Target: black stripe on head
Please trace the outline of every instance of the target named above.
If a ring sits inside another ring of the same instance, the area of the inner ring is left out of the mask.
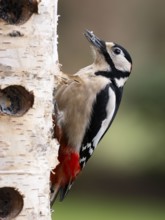
[[[110,79],[116,79],[114,78],[118,79],[122,78],[129,77],[130,73],[131,72],[123,72],[119,70],[114,69],[113,71],[101,71],[95,72],[95,75],[100,75]]]
[[[106,61],[110,66],[112,70],[113,71],[117,70],[116,69],[114,64],[108,52],[107,53],[107,49],[104,51],[102,51],[102,55],[103,54]]]

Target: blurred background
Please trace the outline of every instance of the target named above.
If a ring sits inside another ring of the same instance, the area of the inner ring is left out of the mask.
[[[107,41],[113,41],[118,43],[125,47],[131,54],[133,61],[133,71],[125,87],[124,95],[122,101],[119,111],[109,131],[100,143],[98,148],[77,180],[65,200],[61,204],[57,201],[54,207],[54,219],[79,219],[77,220],[86,219],[95,220],[100,219],[127,220],[146,219],[161,220],[165,219],[165,112],[165,21],[165,1],[159,0],[137,0],[139,1],[131,0],[87,0],[79,1],[75,0],[69,1],[63,0],[59,0],[59,15],[60,15],[58,28],[59,40],[59,60],[62,65],[62,71],[69,73],[75,73],[81,68],[88,65],[92,62],[92,58],[89,44],[83,35],[85,29],[92,30],[99,37]]]

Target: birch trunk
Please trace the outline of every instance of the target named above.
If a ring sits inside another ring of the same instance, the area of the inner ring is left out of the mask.
[[[1,109],[0,118],[0,219],[33,220],[51,220],[49,200],[49,177],[51,168],[57,164],[57,158],[58,146],[52,134],[53,126],[52,122],[53,102],[53,90],[55,86],[55,76],[59,70],[58,65],[57,42],[57,0],[41,0],[38,5],[38,14],[33,14],[29,20],[25,23],[20,25],[11,25],[0,22],[0,105]],[[12,104],[17,106],[13,108]]]

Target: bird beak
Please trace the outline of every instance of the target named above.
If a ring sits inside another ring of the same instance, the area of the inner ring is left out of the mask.
[[[87,39],[91,44],[102,52],[106,50],[106,46],[104,41],[100,39],[95,35],[94,35],[92,31],[86,30],[86,32],[84,34]]]

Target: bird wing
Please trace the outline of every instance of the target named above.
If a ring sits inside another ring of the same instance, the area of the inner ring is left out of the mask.
[[[109,96],[109,84],[98,94],[97,95],[93,109],[91,120],[89,125],[88,129],[87,129],[82,142],[82,146],[80,152],[80,163],[81,167],[84,167],[86,163],[91,156],[96,146],[94,144],[94,139],[97,135],[98,131],[100,130],[102,126],[102,122],[104,121],[107,116],[107,114],[106,107],[108,102]],[[101,135],[103,136],[105,132],[104,130],[104,133]],[[100,141],[102,137],[101,136],[99,141]]]
[[[91,156],[93,152],[104,135],[112,123],[115,116],[119,107],[122,95],[122,89],[116,89],[112,83],[110,83],[105,86],[105,88],[101,90],[99,94],[97,94],[96,100],[94,105],[90,123],[88,129],[87,129],[82,142],[82,146],[80,152],[80,164],[82,168],[85,166],[88,160]]]
[[[79,75],[74,75],[71,77],[67,76],[63,82],[59,86],[56,92],[55,97],[58,107],[60,112],[62,112],[63,117],[60,118],[60,125],[64,133],[67,134],[67,140],[70,145],[79,152],[85,133],[90,122],[93,109],[92,108],[93,104],[96,100],[98,91],[103,90],[109,82],[109,80],[103,77],[97,76],[92,76],[84,74]],[[99,105],[101,103],[101,99]]]

